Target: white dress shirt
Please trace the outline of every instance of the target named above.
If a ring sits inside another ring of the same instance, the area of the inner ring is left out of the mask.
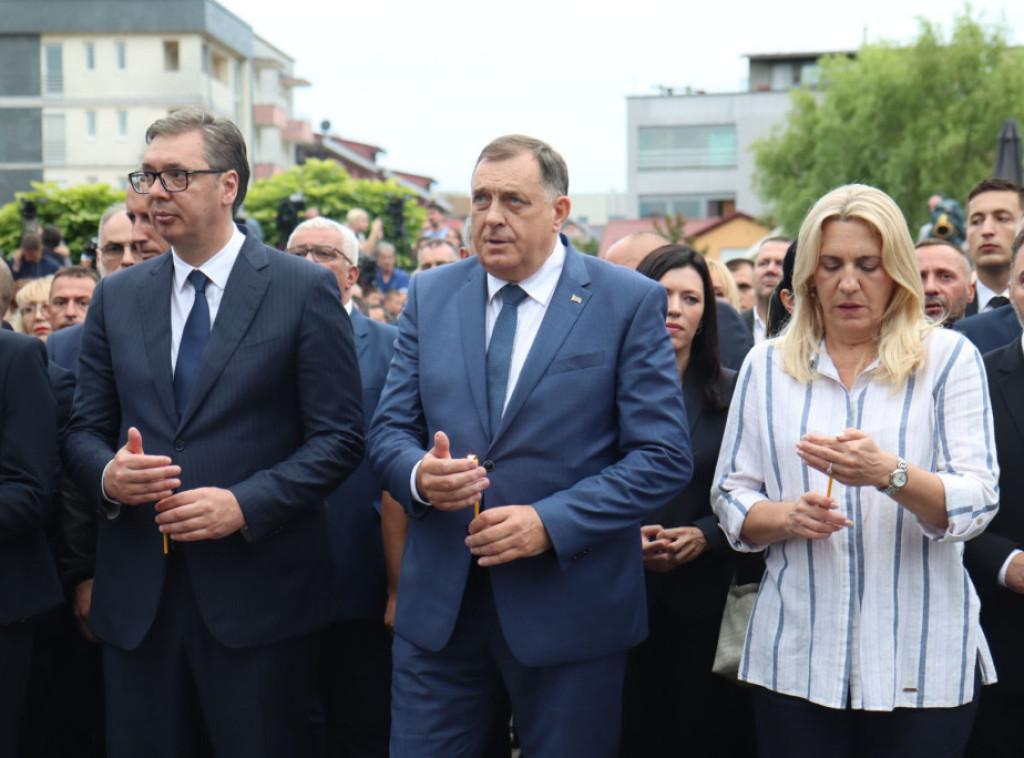
[[[516,283],[527,295],[517,308],[517,320],[505,399],[503,409],[507,406],[530,349],[536,337],[564,265],[565,249],[559,239],[555,248],[538,270],[528,278]],[[486,313],[486,345],[489,346],[491,335],[497,318],[503,306],[503,302],[499,292],[508,282],[487,273],[488,299]]]
[[[994,309],[988,304],[991,298],[997,296],[1008,297],[1009,292],[1008,288],[1000,292],[996,292],[986,287],[979,278],[975,284],[975,297],[978,304],[978,313],[987,312]]]
[[[927,333],[925,364],[898,390],[870,377],[877,360],[847,390],[822,343],[814,364],[819,377],[804,385],[782,370],[776,339],[753,347],[742,366],[730,411],[712,491],[713,508],[731,544],[740,551],[765,550],[766,569],[749,626],[740,672],[742,680],[828,707],[888,711],[900,707],[954,707],[973,700],[976,666],[986,683],[994,681],[994,666],[978,620],[979,601],[962,561],[963,543],[983,530],[997,512],[998,468],[991,411],[984,368],[977,350],[961,335],[937,328]],[[949,524],[944,531],[924,523],[873,486],[847,487],[835,481],[831,494],[853,525],[820,540],[793,538],[765,546],[748,543],[740,534],[748,510],[759,501],[796,501],[805,491],[827,492],[826,474],[807,467],[796,454],[794,444],[807,433],[833,435],[848,427],[863,429],[883,449],[941,477]]]
[[[554,249],[537,271],[526,279],[516,283],[528,294],[520,303],[517,309],[517,320],[503,410],[507,405],[537,335],[563,268],[565,257],[565,248],[560,238],[556,238]],[[494,325],[503,305],[499,290],[509,282],[498,278],[488,273],[486,277],[488,297],[485,315],[486,348],[489,344]],[[430,504],[422,498],[416,485],[416,477],[420,465],[418,461],[410,473],[410,487],[413,498],[423,504]]]
[[[212,330],[231,270],[245,241],[245,236],[233,225],[233,234],[225,246],[198,268],[206,275],[209,281],[205,289],[210,315],[210,326]],[[171,252],[173,264],[173,279],[171,295],[171,351],[170,358],[173,373],[185,323],[191,310],[195,297],[195,291],[188,277],[195,268],[180,258],[172,247]]]

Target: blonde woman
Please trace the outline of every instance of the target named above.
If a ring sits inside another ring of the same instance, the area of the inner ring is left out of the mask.
[[[738,288],[732,274],[724,263],[716,259],[705,257],[705,261],[709,272],[715,297],[726,302],[739,312],[740,309],[740,301]]]
[[[36,337],[45,342],[53,330],[50,321],[48,305],[50,289],[54,275],[33,279],[21,286],[15,297],[16,307],[16,317],[11,325],[16,331]]]
[[[974,347],[958,335],[931,327],[922,317],[923,289],[906,221],[893,201],[880,190],[852,184],[827,193],[811,210],[800,229],[793,274],[795,311],[784,335],[753,348],[738,378],[712,491],[715,511],[734,549],[765,552],[766,570],[748,630],[740,677],[752,685],[760,756],[961,756],[974,718],[974,701],[979,684],[994,679],[990,654],[978,622],[978,599],[962,564],[963,542],[981,533],[996,512],[998,468],[983,366]]]

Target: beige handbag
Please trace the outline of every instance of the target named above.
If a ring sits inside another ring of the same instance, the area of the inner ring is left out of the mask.
[[[713,667],[713,672],[733,681],[738,682],[738,673],[746,638],[747,630],[759,587],[758,583],[737,585],[734,578],[729,587],[721,624]]]

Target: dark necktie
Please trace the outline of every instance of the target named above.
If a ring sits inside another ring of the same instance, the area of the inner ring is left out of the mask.
[[[517,321],[517,308],[527,294],[517,284],[507,284],[500,290],[503,306],[495,322],[487,352],[487,379],[490,425],[492,438],[496,432],[500,423],[508,384],[509,371]]]
[[[173,380],[175,403],[179,418],[182,416],[193,387],[204,348],[210,333],[210,316],[209,307],[205,294],[205,288],[209,280],[202,271],[195,269],[187,276],[195,291],[195,299],[184,326],[181,338]]]
[[[1009,304],[1009,299],[1005,296],[998,295],[991,297],[987,304],[986,308],[990,310]]]

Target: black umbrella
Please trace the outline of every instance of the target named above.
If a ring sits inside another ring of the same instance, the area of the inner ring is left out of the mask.
[[[1020,129],[1015,119],[1011,118],[1006,118],[998,136],[998,148],[996,160],[994,177],[1010,179],[1020,184],[1024,178],[1024,170],[1022,164],[1022,137]]]

